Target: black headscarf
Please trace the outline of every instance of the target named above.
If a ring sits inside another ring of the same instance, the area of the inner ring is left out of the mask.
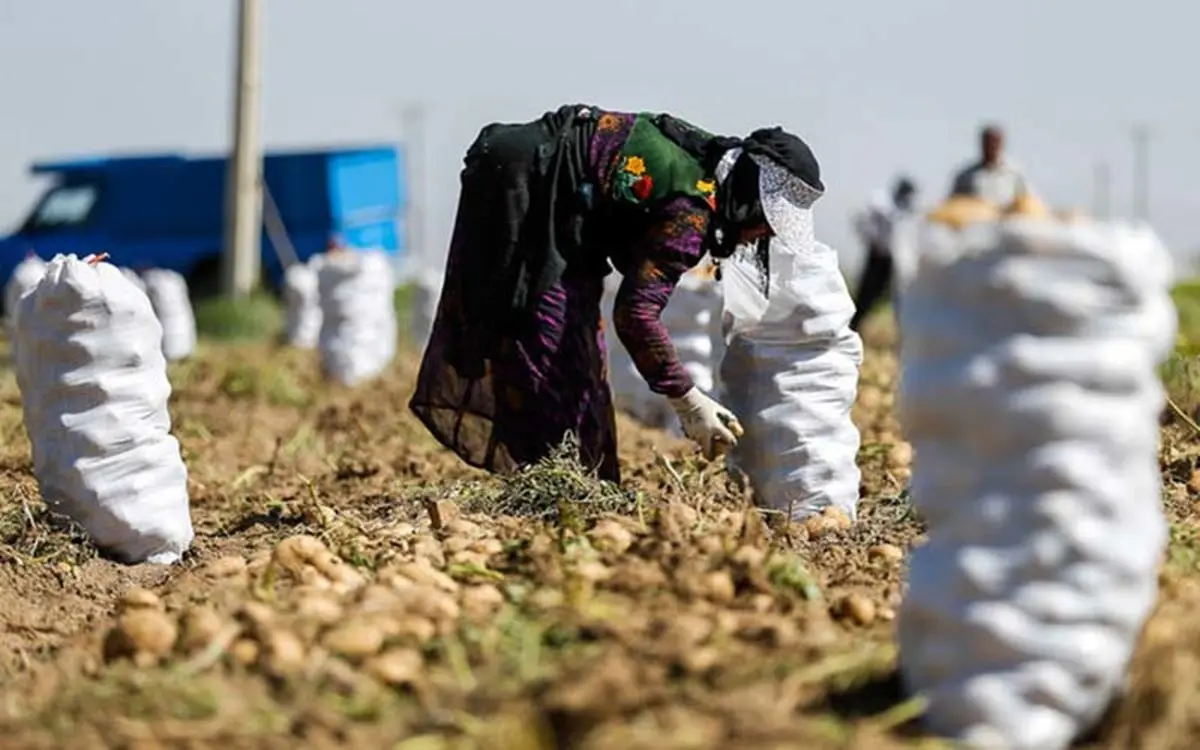
[[[759,169],[752,156],[765,156],[816,190],[824,191],[819,165],[810,147],[801,139],[778,126],[758,129],[745,138],[707,135],[682,120],[664,114],[657,117],[655,123],[664,134],[700,161],[707,174],[715,174],[717,165],[728,150],[740,147],[742,151],[725,180],[719,185],[716,195],[716,220],[710,225],[707,249],[714,258],[727,258],[735,251],[741,229],[761,225],[766,221],[760,201]]]

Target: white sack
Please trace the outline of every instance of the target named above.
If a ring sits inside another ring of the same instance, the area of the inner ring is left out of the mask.
[[[155,268],[146,270],[142,276],[147,295],[163,329],[163,353],[168,361],[181,360],[194,354],[197,342],[196,322],[185,278],[179,273],[166,269]]]
[[[314,349],[318,345],[322,322],[322,312],[320,302],[318,279],[318,270],[323,261],[323,256],[318,255],[311,257],[307,263],[296,263],[288,267],[284,274],[283,283],[283,294],[286,312],[285,319],[285,335],[288,345],[302,349]]]
[[[795,251],[777,238],[770,243],[770,294],[763,296],[761,271],[752,259],[753,248],[742,249],[722,264],[726,348],[720,367],[721,392],[718,400],[737,415],[746,432],[730,457],[732,464],[747,474],[759,505],[803,518],[834,506],[855,520],[861,475],[856,462],[861,437],[849,414],[856,397],[863,348],[860,337],[848,327],[855,309],[833,249],[816,241],[808,251]]]
[[[642,423],[652,427],[665,427],[669,423],[665,415],[653,407],[653,394],[638,372],[629,353],[616,335],[611,322],[617,292],[621,282],[621,276],[614,272],[605,278],[605,289],[601,305],[601,312],[605,322],[608,355],[607,372],[609,385],[615,408],[625,412]]]
[[[171,390],[161,347],[162,328],[148,300],[117,267],[102,262],[94,266],[71,255],[55,256],[40,284],[18,303],[16,370],[36,475],[43,498],[52,509],[69,516],[86,529],[98,547],[127,562],[171,563],[178,560],[193,540],[186,471],[177,441],[171,434],[167,404]]]
[[[714,388],[713,327],[719,319],[721,299],[719,285],[712,279],[706,263],[682,276],[660,318],[668,332],[681,363],[698,389],[711,394]],[[653,392],[637,370],[630,354],[615,334],[607,337],[609,354],[608,375],[615,406],[647,426],[663,429],[680,438],[683,434],[679,421],[666,398]],[[618,273],[607,276],[601,312],[610,320],[621,278]]]
[[[1024,219],[972,226],[960,234],[936,225],[922,229],[920,261],[901,308],[903,339],[899,417],[916,453],[911,496],[928,524],[928,543],[912,552],[910,587],[899,614],[900,665],[907,685],[928,697],[930,727],[971,747],[1016,750],[1061,750],[1096,721],[1119,689],[1139,631],[1156,598],[1156,568],[1166,540],[1157,457],[1158,419],[1165,397],[1155,367],[1172,348],[1177,316],[1169,296],[1170,256],[1149,229],[1102,223],[1071,225]]]
[[[444,278],[444,270],[439,268],[422,267],[415,276],[411,308],[411,339],[412,343],[423,348],[427,342],[432,330],[438,307]]]
[[[681,363],[699,389],[710,394],[714,387],[714,365],[711,329],[720,312],[721,302],[720,289],[706,263],[684,275],[670,297],[661,319],[669,334]]]
[[[139,290],[144,293],[148,292],[145,280],[133,269],[126,267],[119,267],[119,271]]]
[[[13,334],[16,315],[20,298],[34,288],[44,275],[47,266],[46,262],[36,255],[29,255],[16,266],[4,290],[4,301],[7,326],[10,338]]]
[[[319,346],[324,370],[327,376],[345,385],[354,385],[379,375],[395,357],[398,333],[394,304],[395,287],[391,260],[385,253],[373,251],[347,251],[327,254],[318,271],[319,290],[322,318]]]

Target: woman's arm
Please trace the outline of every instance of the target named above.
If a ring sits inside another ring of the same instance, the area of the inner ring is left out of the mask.
[[[613,323],[618,337],[630,354],[634,364],[653,392],[672,398],[679,398],[695,385],[681,363],[660,316],[681,276],[699,263],[703,255],[703,245],[711,215],[709,208],[695,198],[681,197],[669,201],[656,211],[656,220],[634,250],[634,260],[618,291],[613,312]]]

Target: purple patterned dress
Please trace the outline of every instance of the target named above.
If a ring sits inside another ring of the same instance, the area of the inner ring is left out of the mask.
[[[485,372],[464,375],[447,363],[447,353],[464,345],[457,322],[458,297],[467,292],[457,280],[461,268],[480,249],[469,246],[461,212],[449,250],[446,281],[412,403],[413,410],[439,440],[471,465],[497,472],[510,471],[545,457],[570,431],[579,438],[581,461],[604,479],[619,481],[614,409],[607,379],[607,353],[601,309],[603,277],[569,268],[536,302],[537,323],[527,333],[498,342],[499,355],[490,360]],[[712,211],[704,202],[682,195],[652,207],[647,229],[626,246],[603,248],[613,266],[624,275],[612,313],[613,327],[652,391],[668,397],[681,396],[693,386],[659,317],[681,276],[700,262]],[[599,117],[587,157],[590,176],[606,196],[617,173],[620,153],[636,118],[634,114],[606,112]]]

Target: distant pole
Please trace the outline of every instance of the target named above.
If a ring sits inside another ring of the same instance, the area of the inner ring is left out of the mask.
[[[1111,211],[1111,172],[1108,162],[1100,161],[1095,164],[1094,175],[1094,189],[1093,212],[1097,218],[1109,218]]]
[[[233,297],[245,297],[253,292],[258,283],[261,269],[262,165],[259,114],[260,82],[260,40],[261,0],[239,0],[237,30],[238,34],[234,105],[232,154],[228,164],[225,249],[223,256],[223,284],[225,295]]]
[[[1149,128],[1143,124],[1133,127],[1132,136],[1134,153],[1133,174],[1134,201],[1133,206],[1133,218],[1144,221],[1150,221],[1150,198],[1149,194],[1150,174],[1149,143],[1150,139]]]
[[[408,194],[408,203],[405,223],[406,241],[406,253],[411,259],[424,263],[428,249],[425,243],[424,210],[425,212],[424,169],[424,129],[425,109],[421,103],[413,102],[405,105],[402,111],[402,132],[405,161],[405,188]]]

